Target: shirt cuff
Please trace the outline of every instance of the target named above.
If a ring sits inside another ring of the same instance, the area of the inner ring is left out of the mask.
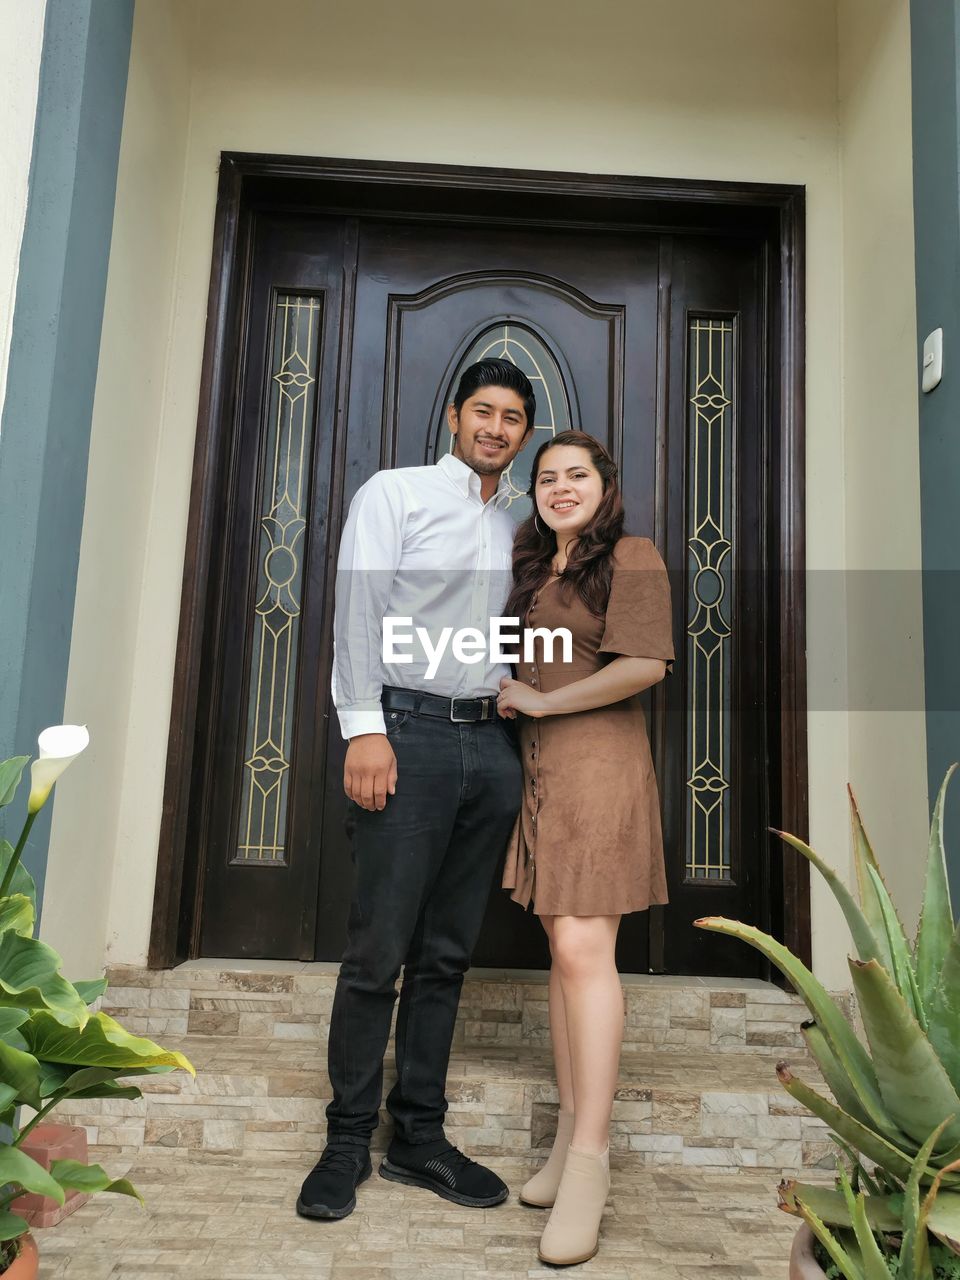
[[[359,735],[375,733],[385,734],[386,728],[382,708],[379,704],[358,704],[351,707],[338,708],[338,716],[343,738],[349,740]]]

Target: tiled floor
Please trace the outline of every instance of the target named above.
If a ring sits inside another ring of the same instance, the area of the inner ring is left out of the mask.
[[[175,1149],[138,1157],[128,1171],[148,1202],[145,1210],[127,1198],[102,1196],[89,1202],[59,1226],[39,1234],[42,1280],[193,1280],[380,1280],[391,1276],[401,1280],[500,1280],[552,1274],[536,1260],[536,1246],[545,1215],[520,1206],[515,1197],[495,1210],[462,1210],[424,1191],[399,1187],[374,1175],[361,1189],[358,1210],[344,1222],[327,1224],[301,1220],[292,1209],[296,1191],[311,1162],[288,1158],[243,1159]],[[770,1174],[714,1173],[676,1167],[644,1168],[627,1155],[613,1159],[613,1195],[605,1217],[600,1255],[568,1273],[603,1280],[749,1280],[786,1280],[790,1242],[797,1223],[776,1208],[776,1178]],[[489,1161],[515,1190],[534,1167],[528,1160],[505,1156]],[[115,1154],[102,1159],[113,1174],[124,1172]]]

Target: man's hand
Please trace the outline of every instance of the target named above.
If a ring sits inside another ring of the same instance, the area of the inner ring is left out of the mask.
[[[387,795],[395,795],[398,772],[395,754],[385,734],[373,733],[360,735],[351,739],[347,750],[344,769],[344,789],[348,797],[369,811],[381,810],[385,807]]]

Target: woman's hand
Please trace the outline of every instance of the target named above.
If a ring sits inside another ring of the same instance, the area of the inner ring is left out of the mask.
[[[498,696],[498,713],[503,718],[516,718],[517,711],[533,719],[540,718],[547,714],[547,695],[540,691],[531,688],[522,682],[505,676],[501,681],[500,692]]]

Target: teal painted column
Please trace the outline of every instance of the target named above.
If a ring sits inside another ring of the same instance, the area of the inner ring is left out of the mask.
[[[2,582],[0,617],[0,757],[36,752],[36,738],[43,726],[62,721],[83,516],[91,422],[114,207],[119,148],[131,42],[133,0],[47,0],[32,161],[0,437],[0,559]],[[49,835],[50,803],[33,829],[25,860],[42,887]],[[18,831],[25,804],[26,787],[19,803],[7,811],[10,831]]]
[[[960,122],[960,79],[958,73],[960,21],[957,0],[911,0],[912,87],[918,339],[918,370],[923,339],[935,328],[944,328],[944,374],[939,388],[920,396],[920,454],[924,636],[928,768],[931,804],[949,763],[960,759]],[[954,907],[960,908],[960,780],[956,778],[947,804],[946,835]]]

